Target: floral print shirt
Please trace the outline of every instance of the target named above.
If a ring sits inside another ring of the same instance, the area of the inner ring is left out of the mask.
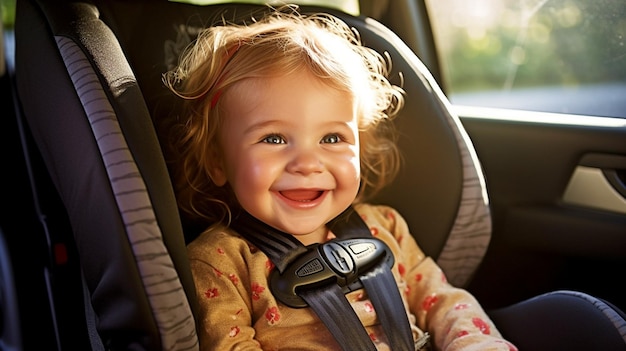
[[[218,227],[207,231],[187,246],[199,302],[198,322],[201,350],[300,350],[342,350],[324,324],[310,308],[293,309],[280,303],[273,297],[268,285],[268,277],[274,266],[265,254],[250,244],[230,228]],[[431,258],[425,257],[408,230],[407,224],[397,211],[387,206],[362,204],[354,206],[370,229],[373,236],[385,242],[395,255],[395,263],[392,270],[402,294],[416,340],[425,332],[430,333],[432,349],[449,351],[464,350],[518,350],[503,338],[473,296],[465,290],[449,285],[442,271]],[[348,293],[347,297],[366,329],[378,350],[389,350],[385,336],[376,317],[376,312],[363,289]]]

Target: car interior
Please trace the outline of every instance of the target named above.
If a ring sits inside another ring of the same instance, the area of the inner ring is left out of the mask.
[[[11,118],[3,118],[2,127],[4,169],[1,182],[11,185],[1,193],[10,201],[10,208],[3,208],[0,229],[0,350],[52,349],[131,350],[198,350],[195,316],[195,293],[185,247],[200,231],[181,219],[159,139],[158,122],[172,111],[171,95],[160,80],[201,28],[225,21],[245,22],[269,9],[265,5],[221,1],[209,6],[162,0],[66,1],[22,0],[17,1],[15,28],[15,69],[2,76],[2,90],[13,97]],[[396,122],[401,134],[398,142],[405,160],[398,178],[374,200],[391,205],[403,214],[422,250],[437,261],[452,284],[470,289],[494,239],[494,215],[481,158],[470,135],[439,85],[437,56],[423,46],[432,47],[432,34],[417,1],[371,1],[359,1],[359,14],[329,4],[301,5],[302,12],[326,12],[336,15],[358,31],[364,44],[390,56],[393,66],[390,79],[407,91],[406,103]],[[560,289],[501,303],[487,304],[488,312],[502,332],[522,349],[534,349],[539,341],[545,349],[558,349],[566,336],[580,349],[624,350],[626,346],[626,320],[617,303],[572,289]],[[425,24],[411,36],[395,34],[417,22]],[[523,214],[513,220],[523,223]]]

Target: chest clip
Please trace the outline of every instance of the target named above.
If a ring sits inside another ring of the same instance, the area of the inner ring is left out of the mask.
[[[334,240],[321,244],[308,245],[308,251],[299,256],[286,267],[282,274],[276,269],[270,274],[270,287],[275,297],[281,302],[293,308],[302,308],[308,305],[297,293],[303,289],[323,286],[329,284],[337,284],[345,294],[363,287],[359,279],[362,274],[381,263],[386,264],[391,268],[394,262],[393,254],[385,243],[375,238],[356,238],[350,239]]]

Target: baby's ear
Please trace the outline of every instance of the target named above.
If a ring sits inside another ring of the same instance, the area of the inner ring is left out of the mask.
[[[214,184],[220,187],[225,185],[227,181],[226,177],[222,169],[220,168],[214,168],[211,172],[211,178]]]
[[[216,186],[220,187],[225,185],[227,181],[226,173],[223,166],[221,161],[215,157],[211,163],[210,171],[209,169],[210,174],[209,174],[211,179]]]

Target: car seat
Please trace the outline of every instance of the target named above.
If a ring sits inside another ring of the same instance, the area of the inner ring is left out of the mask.
[[[161,74],[172,67],[183,47],[192,40],[198,29],[220,20],[241,21],[267,10],[267,6],[236,4],[201,6],[161,0],[71,1],[17,0],[15,88],[20,130],[36,205],[32,208],[42,223],[41,236],[47,238],[47,253],[52,259],[44,277],[49,288],[43,295],[49,299],[53,329],[47,336],[59,349],[72,348],[99,350],[197,350],[194,316],[195,293],[184,248],[198,230],[181,221],[155,126],[169,111],[168,92],[161,83]],[[480,166],[470,140],[432,76],[412,51],[392,32],[371,18],[350,15],[339,10],[303,6],[301,10],[333,12],[359,31],[365,45],[389,54],[393,62],[392,80],[402,84],[407,93],[406,105],[396,121],[402,134],[398,142],[406,160],[400,176],[374,201],[394,206],[403,214],[422,249],[436,260],[453,284],[466,287],[489,245],[491,226],[488,199]],[[33,334],[29,320],[22,322],[25,350],[40,344],[27,336]],[[626,340],[625,323],[606,340]],[[601,310],[602,317],[609,313],[614,326],[623,322],[612,309]],[[515,307],[525,312],[536,306],[531,300]],[[504,324],[510,314],[504,310],[495,315]],[[519,335],[524,326],[512,325],[510,331]],[[73,271],[60,266],[78,267]]]

